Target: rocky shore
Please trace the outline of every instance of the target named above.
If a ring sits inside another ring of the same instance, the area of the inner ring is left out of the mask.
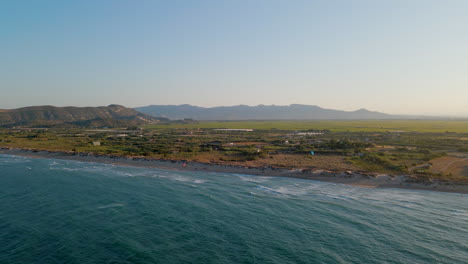
[[[31,149],[5,148],[0,148],[0,153],[37,158],[61,159],[88,162],[94,162],[130,166],[188,171],[200,171],[241,174],[265,176],[272,176],[298,178],[359,186],[371,188],[401,188],[449,192],[461,193],[468,194],[468,183],[464,183],[422,179],[409,175],[392,175],[364,172],[319,170],[317,169],[295,169],[291,170],[287,169],[271,167],[252,167],[211,163],[189,162],[178,160],[150,159],[151,158],[122,156],[58,151],[47,151]]]

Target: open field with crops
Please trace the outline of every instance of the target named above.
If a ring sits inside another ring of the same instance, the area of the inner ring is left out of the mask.
[[[193,161],[208,163],[254,167],[271,167],[291,169],[319,169],[335,171],[364,171],[397,174],[409,174],[427,178],[454,179],[468,181],[468,121],[427,121],[423,120],[385,121],[255,121],[233,122],[199,122],[188,120],[138,128],[102,129],[62,128],[37,129],[27,128],[0,129],[0,147],[31,149],[139,157],[158,159]],[[222,129],[248,129],[246,130],[224,130]]]
[[[230,129],[246,129],[269,130],[327,130],[335,132],[384,132],[388,131],[405,132],[423,132],[438,133],[445,132],[468,133],[468,120],[385,120],[381,121],[373,120],[363,120],[361,121],[201,121],[184,123],[182,122],[177,122],[162,124],[147,126],[151,129],[179,128],[194,129],[198,128],[207,129],[223,128]]]

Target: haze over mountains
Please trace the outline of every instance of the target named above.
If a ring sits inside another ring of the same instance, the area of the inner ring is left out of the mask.
[[[361,109],[356,111],[346,111],[326,109],[313,105],[308,105],[294,104],[286,106],[267,105],[249,106],[245,105],[216,107],[206,108],[185,104],[183,105],[154,105],[135,108],[136,110],[149,115],[157,117],[164,117],[175,120],[188,118],[196,120],[316,120],[339,119],[345,120],[360,119],[396,119],[404,117]]]
[[[327,109],[312,105],[304,105],[294,104],[287,106],[266,105],[250,106],[245,105],[216,107],[208,108],[189,105],[153,105],[144,107],[130,108],[114,104],[109,106],[91,107],[76,107],[34,106],[8,110],[0,110],[0,127],[47,127],[66,126],[89,127],[122,127],[139,126],[172,120],[192,119],[197,120],[224,120],[228,121],[237,120],[367,120],[410,119],[446,119],[441,117],[392,115],[363,109],[352,111],[346,111]]]
[[[92,107],[66,107],[44,106],[34,106],[8,110],[0,110],[0,126],[6,127],[23,126],[39,126],[44,127],[63,126],[98,127],[121,127],[136,126],[158,122],[160,119],[138,112],[136,110],[119,105],[108,105],[110,106]]]

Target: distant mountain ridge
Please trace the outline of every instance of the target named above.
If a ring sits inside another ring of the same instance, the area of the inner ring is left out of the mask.
[[[294,104],[286,106],[267,105],[249,106],[245,105],[216,107],[206,108],[185,104],[183,105],[154,105],[134,108],[137,110],[148,115],[165,117],[171,119],[180,119],[189,118],[197,120],[319,120],[342,119],[346,120],[361,119],[396,119],[401,117],[378,112],[361,109],[354,111],[344,111],[340,110],[326,109],[313,105],[308,105]]]
[[[0,110],[0,126],[6,127],[23,126],[40,126],[44,127],[59,126],[101,127],[113,127],[136,126],[157,122],[161,120],[157,118],[141,113],[133,109],[118,105],[113,105],[97,107],[57,107],[48,105],[46,106],[34,106],[8,110]]]

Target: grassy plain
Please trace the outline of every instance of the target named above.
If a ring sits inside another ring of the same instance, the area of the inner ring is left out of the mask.
[[[393,131],[438,133],[445,132],[468,133],[468,120],[362,120],[358,121],[352,120],[337,120],[335,121],[202,121],[194,123],[171,123],[152,125],[146,127],[150,129],[179,129],[183,128],[190,129],[214,129],[218,128],[235,129],[281,130],[327,130],[335,132],[380,132]]]
[[[0,147],[14,147],[43,150],[81,152],[109,155],[139,156],[148,158],[180,160],[259,167],[272,167],[294,169],[318,169],[340,171],[364,171],[397,174],[412,174],[421,177],[468,181],[468,121],[389,120],[387,121],[254,121],[232,122],[173,122],[165,124],[153,125],[134,130],[123,129],[93,129],[71,128],[37,129],[0,129]],[[252,129],[255,131],[219,131],[218,128],[239,129]]]

